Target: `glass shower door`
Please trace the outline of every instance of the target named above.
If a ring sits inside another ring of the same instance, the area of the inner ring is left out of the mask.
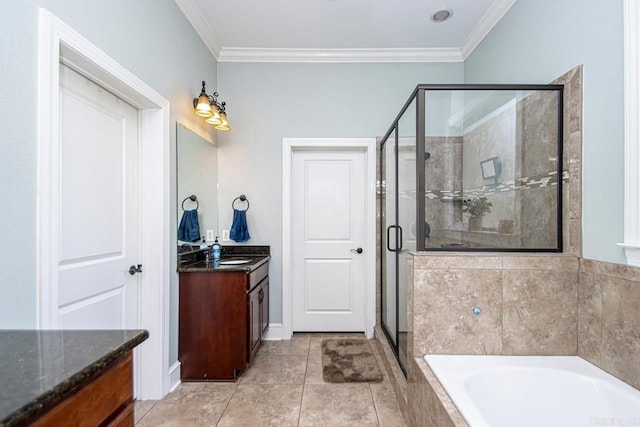
[[[383,186],[383,193],[381,207],[381,258],[382,262],[381,287],[382,300],[381,305],[381,318],[383,328],[398,358],[401,367],[406,373],[407,359],[407,347],[408,319],[407,315],[408,259],[409,251],[416,251],[416,211],[417,207],[416,194],[416,116],[415,101],[407,106],[395,129],[383,143],[381,151],[381,178]]]
[[[397,220],[396,157],[396,139],[395,135],[384,142],[381,151],[381,186],[382,190],[381,199],[381,258],[382,262],[381,281],[381,323],[394,349],[397,347],[397,303],[396,299],[397,293],[397,260],[396,247],[398,240]]]
[[[398,312],[397,351],[398,359],[402,368],[406,371],[408,352],[407,346],[408,322],[407,302],[408,284],[408,264],[409,252],[416,250],[419,237],[417,223],[417,203],[416,198],[417,194],[416,157],[417,148],[416,125],[416,103],[414,100],[409,106],[398,121],[397,158],[397,222],[400,233],[400,242],[397,254],[397,308]]]

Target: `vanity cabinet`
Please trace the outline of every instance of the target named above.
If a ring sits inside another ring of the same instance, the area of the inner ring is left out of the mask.
[[[266,326],[263,321],[268,320],[268,262],[252,270],[227,270],[180,272],[179,299],[179,359],[181,363],[181,379],[185,381],[234,380],[240,372],[246,369],[260,346]]]
[[[72,395],[68,397],[35,421],[31,425],[35,427],[64,426],[68,425],[87,426],[134,427],[133,376],[133,364],[131,351],[129,351],[119,362],[102,374],[89,382]]]

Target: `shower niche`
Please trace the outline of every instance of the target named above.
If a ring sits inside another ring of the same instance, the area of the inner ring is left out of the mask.
[[[403,367],[406,360],[406,255],[408,251],[483,251],[516,252],[562,252],[563,102],[563,85],[418,85],[380,142],[380,206],[382,326]]]

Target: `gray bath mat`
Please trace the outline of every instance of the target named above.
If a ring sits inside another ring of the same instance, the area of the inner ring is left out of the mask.
[[[322,354],[323,376],[324,381],[332,383],[361,382],[378,382],[382,381],[383,377],[368,341],[363,339],[327,339],[322,341]]]

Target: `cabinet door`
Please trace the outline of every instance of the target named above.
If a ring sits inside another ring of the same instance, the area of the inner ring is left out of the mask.
[[[249,350],[248,359],[251,360],[255,351],[260,343],[261,329],[260,310],[261,288],[258,284],[248,295],[248,303],[249,307],[248,314],[249,332],[248,336],[249,340]]]
[[[262,315],[262,334],[266,333],[269,325],[269,279],[268,277],[261,283],[263,295],[261,311]]]

